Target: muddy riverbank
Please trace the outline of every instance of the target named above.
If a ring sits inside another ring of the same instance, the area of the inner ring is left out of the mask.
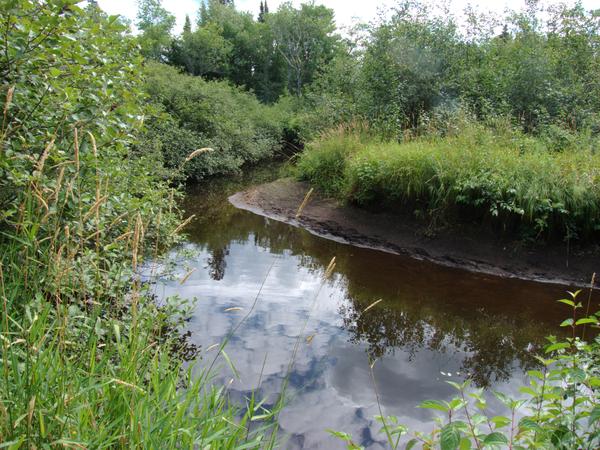
[[[584,286],[589,284],[592,274],[600,269],[600,246],[574,247],[568,248],[565,242],[548,245],[525,244],[520,241],[498,236],[473,226],[464,225],[431,229],[413,217],[386,212],[376,213],[341,204],[335,200],[314,193],[299,218],[295,218],[297,211],[309,188],[308,184],[286,178],[253,187],[233,195],[228,200],[235,206],[280,221],[304,228],[316,235],[361,247],[370,248],[403,255],[443,265],[491,275],[535,281]]]

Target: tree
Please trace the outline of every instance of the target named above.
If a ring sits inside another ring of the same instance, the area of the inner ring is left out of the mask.
[[[183,33],[184,35],[190,33],[191,33],[191,22],[189,17],[190,16],[186,14],[185,19],[185,21],[183,29]]]
[[[277,12],[269,15],[267,22],[271,28],[274,38],[274,46],[286,62],[288,79],[288,89],[297,95],[301,95],[304,86],[313,80],[319,68],[327,64],[335,55],[339,45],[340,39],[338,35],[334,34],[335,28],[333,11],[321,5],[309,4],[302,4],[300,9],[295,9],[289,1],[281,5]]]
[[[260,11],[258,17],[258,22],[263,23],[265,22],[265,18],[266,16],[269,12],[268,6],[266,0],[264,1],[266,2],[261,1],[260,4]]]
[[[202,76],[209,79],[220,79],[225,77],[229,72],[229,61],[232,50],[231,44],[223,38],[221,29],[215,23],[209,23],[192,32],[185,32],[180,38],[173,41],[169,58],[170,63],[183,68],[189,73],[193,75]]]
[[[268,44],[261,41],[256,22],[250,13],[237,11],[231,2],[224,2],[220,0],[208,0],[201,12],[198,25],[198,30],[208,27],[219,32],[219,40],[225,42],[229,49],[228,70],[224,75],[236,85],[243,85],[250,89],[255,88],[255,74],[257,67],[258,55],[264,50],[259,46]]]
[[[175,24],[175,17],[161,6],[161,0],[138,0],[138,9],[136,26],[141,32],[139,39],[142,50],[142,54],[146,57],[160,61],[164,60],[172,41],[171,32]]]

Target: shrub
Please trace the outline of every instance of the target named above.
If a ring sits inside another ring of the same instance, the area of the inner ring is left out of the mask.
[[[146,68],[146,91],[157,107],[157,112],[147,120],[147,130],[138,148],[141,153],[146,148],[160,148],[166,165],[172,168],[180,167],[186,156],[198,148],[210,147],[216,150],[192,161],[185,165],[185,174],[192,179],[198,180],[214,175],[238,172],[244,164],[251,164],[273,156],[281,149],[285,118],[281,110],[261,104],[253,95],[222,81],[206,81],[200,78],[182,74],[172,67],[148,61]]]
[[[178,326],[185,311],[178,305],[159,307],[138,275],[144,256],[157,255],[176,240],[179,219],[175,203],[177,195],[160,177],[164,174],[159,162],[133,153],[130,147],[140,127],[143,95],[139,85],[141,63],[135,44],[115,17],[107,17],[92,6],[83,11],[74,0],[13,0],[3,2],[0,17],[5,47],[0,64],[3,105],[0,133],[0,378],[0,448],[120,448],[265,447],[265,428],[247,425],[258,413],[271,417],[250,399],[245,413],[230,405],[223,391],[212,385],[208,372],[192,379],[191,372],[181,373],[182,362],[175,350]]]

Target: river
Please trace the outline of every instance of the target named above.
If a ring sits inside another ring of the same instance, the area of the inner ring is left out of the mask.
[[[182,205],[186,212],[198,216],[187,229],[188,240],[171,255],[175,263],[175,278],[162,278],[157,287],[159,296],[179,295],[184,298],[196,298],[193,315],[187,325],[191,342],[201,347],[199,367],[211,360],[216,348],[246,313],[251,313],[227,345],[226,352],[240,374],[238,378],[224,361],[219,365],[217,382],[233,381],[229,388],[232,398],[242,401],[252,390],[274,402],[286,375],[295,344],[300,339],[300,347],[290,372],[286,406],[280,417],[284,448],[345,448],[326,429],[346,431],[367,448],[383,448],[384,439],[374,418],[379,412],[376,390],[383,413],[397,415],[402,423],[414,429],[431,430],[432,411],[416,408],[422,400],[451,398],[455,390],[445,382],[471,379],[474,386],[521,396],[518,391],[527,370],[536,366],[533,354],[544,342],[544,335],[561,331],[557,325],[570,312],[555,300],[564,297],[567,287],[499,278],[447,268],[400,256],[350,246],[315,236],[307,231],[235,208],[226,201],[228,196],[252,183],[272,180],[273,171],[263,169],[234,180],[217,181],[190,189]],[[337,262],[331,278],[323,283],[324,271],[334,256]],[[191,275],[182,285],[179,280],[192,269]],[[491,401],[492,413],[500,407]]]

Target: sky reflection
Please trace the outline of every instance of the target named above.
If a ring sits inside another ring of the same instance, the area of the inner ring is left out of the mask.
[[[231,396],[240,400],[252,390],[274,401],[282,385],[298,338],[302,341],[290,375],[288,403],[281,416],[281,426],[288,439],[285,448],[343,448],[342,444],[325,431],[329,428],[348,432],[368,448],[384,448],[380,427],[372,418],[379,413],[369,362],[376,358],[373,373],[384,413],[398,415],[401,422],[415,429],[429,430],[431,412],[415,407],[425,399],[449,399],[454,391],[445,380],[461,381],[469,376],[475,385],[517,395],[524,371],[534,366],[532,352],[561,319],[564,311],[555,302],[566,288],[471,274],[405,258],[324,240],[304,231],[235,208],[223,201],[226,189],[218,194],[202,192],[188,195],[185,206],[189,213],[201,213],[184,248],[193,251],[194,257],[178,257],[175,279],[162,279],[157,287],[159,296],[179,295],[184,298],[197,298],[193,315],[187,325],[192,343],[202,347],[200,366],[211,361],[216,350],[206,351],[212,344],[219,344],[251,308],[260,290],[255,308],[225,349],[241,376],[230,385]],[[334,255],[338,264],[331,280],[323,283],[323,271]],[[223,360],[219,364],[220,381],[225,383],[234,376]],[[196,269],[182,286],[179,281],[192,267]],[[367,307],[379,298],[384,301],[366,312]]]

